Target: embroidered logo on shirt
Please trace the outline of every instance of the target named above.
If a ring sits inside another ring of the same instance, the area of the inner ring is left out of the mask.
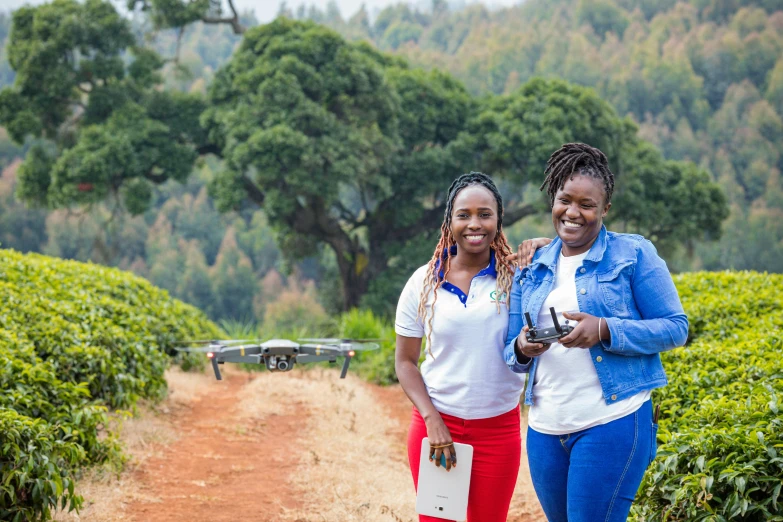
[[[498,301],[504,302],[506,299],[506,294],[505,292],[501,294],[499,300],[497,297],[497,290],[494,290],[490,293],[490,297],[493,302]]]

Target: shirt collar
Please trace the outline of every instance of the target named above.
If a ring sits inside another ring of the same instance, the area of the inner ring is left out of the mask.
[[[497,277],[495,253],[494,249],[490,249],[490,258],[488,266],[477,273],[475,277],[489,275],[493,277]],[[442,259],[445,259],[450,256],[455,256],[457,253],[457,245],[453,245],[444,249]],[[438,272],[438,280],[440,281],[444,279],[444,272],[440,267],[441,259],[437,259],[435,264],[435,268]]]
[[[541,264],[547,266],[549,269],[554,270],[562,248],[562,242],[559,237],[556,237],[553,242],[542,250],[542,254],[530,264],[532,265]],[[584,260],[589,261],[598,262],[602,259],[606,249],[607,237],[607,230],[603,223],[599,234]]]

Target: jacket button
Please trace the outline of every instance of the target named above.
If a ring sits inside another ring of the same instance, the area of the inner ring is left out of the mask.
[[[612,395],[611,398],[612,402],[613,401],[617,400],[617,396],[616,395]]]
[[[582,267],[581,269],[580,267],[580,273],[584,273],[586,272],[586,268]]]
[[[583,288],[580,290],[580,294],[584,295],[585,293],[586,295],[586,290],[587,289]]]
[[[600,363],[601,361],[602,363],[602,356],[598,356],[596,359],[596,361]]]

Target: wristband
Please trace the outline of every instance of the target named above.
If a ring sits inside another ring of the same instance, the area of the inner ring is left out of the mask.
[[[598,336],[599,344],[601,341],[601,322],[603,318],[601,317],[599,317],[598,328]]]

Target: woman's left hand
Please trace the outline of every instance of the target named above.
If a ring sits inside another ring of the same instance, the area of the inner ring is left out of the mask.
[[[590,348],[599,342],[599,318],[582,312],[563,312],[563,317],[570,320],[579,321],[573,331],[559,340],[562,345],[568,348]],[[603,323],[600,327],[604,328]]]

